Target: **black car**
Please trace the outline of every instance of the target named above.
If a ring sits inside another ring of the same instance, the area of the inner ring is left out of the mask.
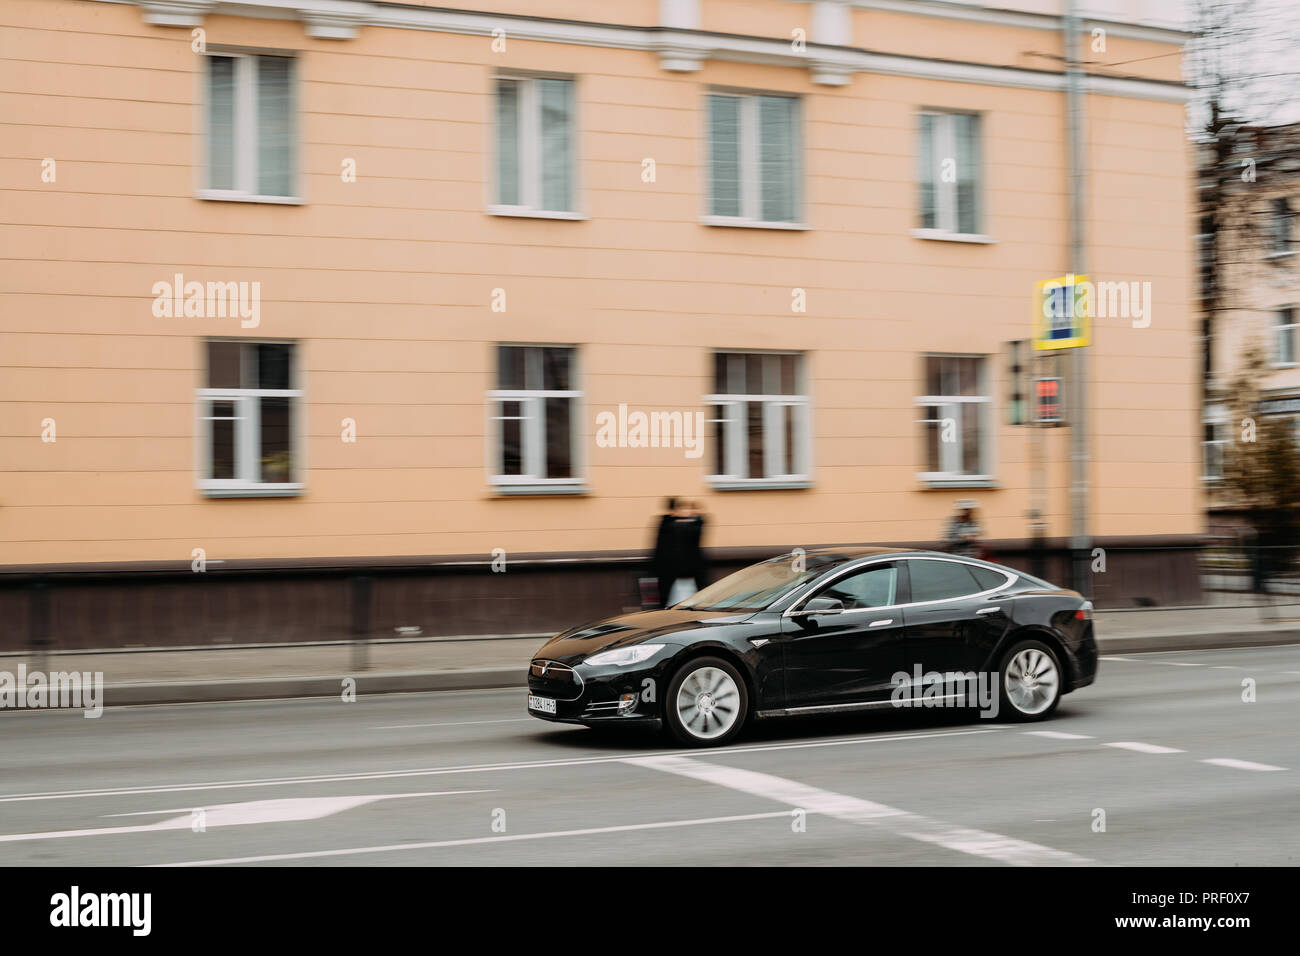
[[[1038,721],[1053,713],[1062,695],[1093,682],[1098,664],[1091,604],[1080,595],[1011,569],[980,560],[924,551],[863,547],[797,551],[741,569],[670,608],[626,614],[563,632],[541,647],[529,669],[528,713],[545,720],[594,725],[665,726],[680,742],[693,746],[719,745],[733,739],[748,719],[876,708],[950,706],[978,707],[983,715]]]

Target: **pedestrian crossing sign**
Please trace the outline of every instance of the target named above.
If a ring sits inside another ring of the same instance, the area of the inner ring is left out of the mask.
[[[1034,346],[1036,350],[1051,350],[1080,347],[1089,345],[1091,302],[1091,285],[1086,275],[1067,274],[1056,278],[1039,281],[1034,302]]]

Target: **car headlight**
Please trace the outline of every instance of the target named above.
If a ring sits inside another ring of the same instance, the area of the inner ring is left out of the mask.
[[[660,644],[639,644],[598,653],[586,659],[585,663],[596,665],[603,665],[624,666],[642,662],[652,657],[666,645]]]

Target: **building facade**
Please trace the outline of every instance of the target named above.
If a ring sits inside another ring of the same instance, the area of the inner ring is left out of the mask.
[[[711,518],[706,541],[722,566],[802,545],[939,541],[957,498],[973,498],[994,553],[1023,556],[1035,499],[1054,547],[1069,533],[1069,429],[1017,426],[1007,343],[1031,337],[1035,283],[1071,270],[1062,2],[973,3],[823,0],[502,0],[479,12],[377,0],[2,0],[6,123],[0,549],[11,643],[48,631],[65,644],[222,639],[546,630],[579,614],[632,605],[637,562],[665,494],[698,499]],[[1192,153],[1186,141],[1176,3],[1084,2],[1087,257],[1091,279],[1147,289],[1146,312],[1094,318],[1087,393],[1089,534],[1112,560],[1095,593],[1122,604],[1151,548],[1192,545],[1203,529]]]
[[[1243,373],[1247,350],[1258,347],[1265,361],[1264,377],[1254,383],[1259,390],[1258,415],[1285,419],[1300,443],[1300,242],[1296,222],[1300,207],[1300,123],[1241,127],[1222,160],[1209,146],[1201,149],[1202,190],[1218,189],[1218,225],[1202,224],[1204,297],[1209,304],[1212,334],[1208,342],[1204,448],[1204,470],[1210,531],[1222,539],[1237,540],[1247,529],[1234,493],[1225,486],[1225,465],[1235,444],[1243,439],[1243,421],[1235,421],[1233,388]]]

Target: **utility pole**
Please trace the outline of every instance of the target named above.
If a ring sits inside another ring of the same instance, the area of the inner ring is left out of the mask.
[[[1066,64],[1067,122],[1067,142],[1070,208],[1070,273],[1087,276],[1085,241],[1085,215],[1084,98],[1080,43],[1081,24],[1076,0],[1067,0],[1063,26]],[[1071,528],[1070,533],[1072,587],[1089,598],[1092,590],[1089,577],[1090,539],[1088,534],[1087,345],[1070,349],[1070,462],[1071,466],[1070,495]]]

